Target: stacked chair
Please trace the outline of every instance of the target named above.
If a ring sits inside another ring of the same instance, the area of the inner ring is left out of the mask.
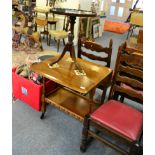
[[[143,103],[143,55],[139,53],[131,52],[126,51],[126,44],[122,44],[119,48],[113,79],[108,101],[100,106],[97,110],[92,113],[85,116],[83,127],[82,135],[82,139],[80,149],[83,152],[85,152],[90,138],[94,138],[106,144],[122,154],[137,155],[142,154],[142,148],[140,144],[142,137],[143,115],[141,110],[137,109],[137,105]],[[136,106],[132,106],[124,103],[120,100],[122,97],[126,99],[131,100]],[[121,144],[116,143],[115,144],[116,140],[127,147],[129,149],[124,149]],[[109,134],[113,137],[107,138]]]
[[[46,35],[47,41],[47,45],[48,43],[48,33],[49,35],[48,28],[48,20],[44,17],[36,17],[35,20],[35,31],[38,31],[38,27],[39,29],[40,37],[42,35]],[[42,30],[43,28],[43,32]]]
[[[57,42],[57,53],[59,50],[60,40],[62,39],[65,46],[65,38],[69,37],[68,36],[68,33],[70,30],[69,17],[65,16],[64,19],[63,26],[62,30],[49,30],[49,46],[50,44],[51,38],[54,38]]]

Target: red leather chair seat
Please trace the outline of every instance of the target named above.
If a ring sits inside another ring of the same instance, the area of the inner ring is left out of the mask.
[[[138,137],[140,133],[142,126],[143,118],[142,113],[137,110],[136,110],[133,108],[118,101],[112,100],[110,100],[104,104],[97,109],[96,111],[91,114],[91,118],[106,127],[111,129],[115,132],[121,134],[121,135],[126,137],[132,141],[135,141]]]

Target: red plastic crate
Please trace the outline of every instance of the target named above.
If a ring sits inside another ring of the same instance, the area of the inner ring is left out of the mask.
[[[12,71],[12,85],[13,93],[14,97],[15,97],[20,100],[26,103],[32,107],[34,109],[38,111],[40,111],[41,107],[41,97],[43,85],[38,85],[36,84],[32,81],[22,77],[20,75],[16,74],[16,68],[13,68]],[[47,80],[46,85],[46,92],[48,92],[55,89],[57,87],[57,83],[54,82],[50,80]]]

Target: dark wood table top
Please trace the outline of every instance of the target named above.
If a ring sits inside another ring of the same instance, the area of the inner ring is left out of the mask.
[[[49,10],[51,11],[50,12],[54,13],[55,14],[65,15],[70,16],[87,17],[95,17],[96,15],[97,14],[90,11],[82,10],[73,9],[61,8],[53,8]]]
[[[86,74],[87,75],[76,75],[75,72],[75,66],[74,62],[72,62],[70,57],[69,55],[65,55],[58,63],[58,67],[54,68],[49,68],[48,64],[56,60],[59,56],[58,54],[57,56],[50,58],[42,62],[34,64],[31,66],[31,70],[42,75],[42,76],[51,80],[61,85],[71,89],[80,93],[81,93],[85,94],[89,92],[98,85],[101,81],[105,79],[112,74],[112,69],[90,62],[77,58],[77,61],[78,63],[82,68]]]

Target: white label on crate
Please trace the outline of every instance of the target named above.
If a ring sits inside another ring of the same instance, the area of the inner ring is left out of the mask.
[[[27,96],[28,92],[27,94],[27,89],[23,87],[21,87],[22,94],[26,95]]]

